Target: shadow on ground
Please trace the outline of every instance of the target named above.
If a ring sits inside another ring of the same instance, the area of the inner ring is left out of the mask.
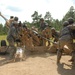
[[[57,68],[57,72],[61,75],[75,75],[75,64],[68,65],[68,64],[63,63],[61,64],[56,65],[59,66]],[[65,66],[69,67],[67,68],[63,67]]]

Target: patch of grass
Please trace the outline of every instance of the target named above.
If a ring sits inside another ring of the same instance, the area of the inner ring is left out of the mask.
[[[8,35],[0,35],[0,42],[2,40],[6,40],[7,36]]]

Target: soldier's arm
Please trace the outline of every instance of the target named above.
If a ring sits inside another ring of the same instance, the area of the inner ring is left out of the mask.
[[[8,19],[5,24],[8,29],[10,27],[10,23]]]

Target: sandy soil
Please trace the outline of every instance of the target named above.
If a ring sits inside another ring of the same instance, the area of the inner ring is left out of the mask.
[[[24,61],[12,63],[5,64],[1,64],[6,60],[7,60],[8,55],[0,55],[0,75],[75,75],[75,65],[72,65],[70,61],[69,63],[68,61],[71,57],[68,55],[63,55],[61,61],[61,62],[58,66],[56,63],[56,54],[48,53],[43,53],[39,54],[32,54],[28,55],[26,60]]]

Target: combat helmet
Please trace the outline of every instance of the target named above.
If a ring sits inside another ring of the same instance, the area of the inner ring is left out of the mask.
[[[68,20],[69,24],[73,24],[74,23],[74,19],[72,17],[68,18]]]
[[[63,27],[65,27],[69,25],[69,22],[68,21],[64,21],[63,23]]]
[[[14,17],[14,21],[18,21],[18,17]]]

